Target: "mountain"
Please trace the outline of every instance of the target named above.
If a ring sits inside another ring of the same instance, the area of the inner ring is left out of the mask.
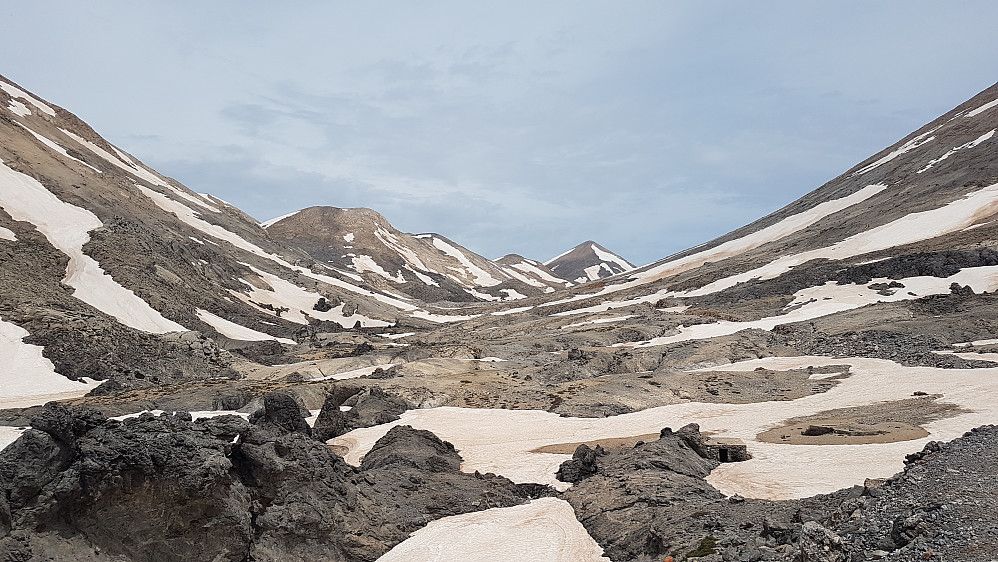
[[[998,547],[993,526],[998,379],[998,84],[787,206],[719,238],[637,269],[591,241],[545,265],[513,254],[491,262],[436,234],[401,234],[373,210],[315,207],[262,224],[222,200],[188,189],[111,144],[72,114],[0,77],[0,551],[17,560],[422,560],[428,557],[645,562],[667,559],[830,560],[991,560]],[[559,280],[573,261],[587,268],[622,268],[615,275],[584,284]]]
[[[611,252],[602,246],[590,240],[582,243],[570,250],[544,263],[550,270],[563,278],[572,280],[578,283],[584,283],[615,275],[633,270],[634,266],[619,256]]]
[[[345,275],[360,275],[367,284],[427,302],[448,301],[460,302],[512,300],[541,294],[565,287],[566,282],[553,276],[541,277],[532,272],[537,267],[530,267],[527,274],[512,265],[504,267],[476,254],[438,234],[409,234],[398,231],[380,214],[370,209],[344,209],[332,207],[311,207],[262,224],[271,238],[286,245],[304,249],[321,264]],[[527,263],[521,259],[516,265]]]

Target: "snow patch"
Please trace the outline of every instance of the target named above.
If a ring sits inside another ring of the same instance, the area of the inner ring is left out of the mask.
[[[12,85],[2,81],[0,81],[0,89],[3,89],[7,94],[13,98],[19,98],[28,102],[39,110],[51,116],[55,116],[55,111],[48,105],[24,91]]]
[[[864,174],[898,157],[935,139],[931,134],[941,127],[941,125],[928,132],[917,136],[905,143],[900,147],[874,162],[853,173],[852,177]]]
[[[519,506],[490,509],[442,518],[431,522],[379,558],[377,562],[440,562],[448,560],[459,560],[463,562],[489,562],[499,560],[514,560],[520,562],[609,562],[602,550],[577,519],[570,503],[557,498],[541,498]]]
[[[22,103],[14,99],[11,99],[8,108],[12,113],[21,117],[25,117],[31,114],[31,111]]]
[[[618,265],[624,272],[635,269],[626,260],[612,253],[608,252],[602,250],[594,244],[590,245],[592,250],[600,260]]]
[[[301,212],[301,210],[282,215],[260,223],[260,227],[267,228],[280,221],[295,215]]]
[[[502,282],[494,278],[486,271],[476,265],[464,254],[458,249],[439,238],[433,237],[433,245],[443,253],[458,260],[467,270],[465,274],[473,277],[474,284],[478,286],[488,287],[498,285]]]
[[[102,222],[90,211],[62,201],[35,179],[10,169],[0,159],[0,204],[14,220],[30,222],[44,235],[51,244],[70,258],[64,282],[75,289],[74,297],[114,317],[120,322],[133,328],[152,333],[162,333],[187,330],[182,326],[167,319],[131,291],[121,286],[102,270],[97,261],[83,253],[83,245],[90,240],[89,231],[102,226]]]
[[[981,106],[969,112],[964,117],[968,118],[974,117],[985,111],[990,109],[998,105],[998,98]]]
[[[16,241],[17,239],[13,231],[3,227],[0,227],[0,239],[12,241]]]
[[[98,173],[103,173],[102,171],[68,154],[64,148],[53,141],[18,122],[15,122],[19,125],[33,135],[38,140],[46,146],[67,158],[82,164],[87,167]]]
[[[231,339],[245,341],[263,341],[274,340],[289,345],[297,345],[296,341],[286,338],[282,338],[274,336],[245,327],[220,317],[203,309],[197,309],[196,312],[199,319],[210,325],[221,334],[226,337]]]
[[[356,236],[352,233],[348,233],[343,236],[343,239],[348,243],[350,243],[354,241],[355,237]]]
[[[993,129],[992,130],[982,135],[976,139],[965,144],[954,148],[948,151],[942,156],[936,159],[930,160],[926,166],[916,172],[920,174],[932,168],[936,164],[950,157],[950,156],[958,151],[973,148],[982,143],[992,138],[997,130]]]
[[[55,372],[53,363],[42,355],[43,347],[25,343],[22,339],[30,334],[18,325],[0,320],[0,399],[0,408],[26,407],[43,404],[51,400],[81,396],[98,386],[100,382],[85,378],[80,381],[73,381]]]

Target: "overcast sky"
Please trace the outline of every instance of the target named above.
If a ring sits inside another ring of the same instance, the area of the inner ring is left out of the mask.
[[[513,252],[544,260],[591,238],[639,265],[738,228],[807,193],[998,80],[998,2],[802,2],[608,2],[565,1],[439,2],[332,2],[34,0],[3,3],[3,74],[39,95],[76,113],[112,142],[197,191],[214,193],[263,221],[311,205],[374,208],[404,232],[438,232],[490,258]]]

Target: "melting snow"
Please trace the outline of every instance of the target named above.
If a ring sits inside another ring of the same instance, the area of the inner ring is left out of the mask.
[[[502,282],[494,278],[486,271],[476,265],[464,254],[458,249],[439,238],[433,237],[433,245],[443,253],[458,260],[467,270],[465,274],[473,277],[474,284],[478,286],[488,287],[498,285]]]
[[[714,470],[707,481],[727,494],[773,499],[801,498],[862,483],[865,478],[888,477],[902,468],[905,454],[920,450],[929,440],[949,440],[978,425],[998,422],[998,369],[942,369],[927,367],[905,367],[888,360],[805,356],[754,360],[711,369],[752,370],[758,367],[783,370],[835,364],[851,364],[853,374],[826,392],[794,400],[743,404],[681,403],[605,418],[572,418],[538,410],[508,410],[444,407],[406,411],[397,422],[352,431],[330,442],[350,449],[344,458],[354,466],[382,435],[395,425],[407,425],[431,431],[456,446],[464,460],[462,471],[496,472],[516,482],[546,483],[564,490],[568,485],[555,479],[557,468],[569,455],[530,452],[541,446],[656,433],[663,427],[677,428],[695,422],[719,438],[743,438],[754,458],[749,461],[725,464]],[[957,404],[972,412],[925,425],[929,438],[888,444],[811,446],[766,443],[754,440],[757,434],[781,425],[788,419],[830,409],[859,406],[909,398],[915,390],[943,396],[943,402]]]
[[[958,151],[973,148],[982,143],[992,138],[997,130],[993,129],[992,130],[982,135],[976,139],[965,144],[954,148],[948,151],[942,156],[936,159],[930,160],[928,164],[916,172],[920,174],[928,170],[941,161],[945,160]]]
[[[80,381],[73,381],[55,372],[53,363],[42,355],[42,347],[22,342],[23,338],[29,335],[27,331],[16,325],[0,319],[0,400],[0,408],[25,407],[42,404],[51,400],[82,396],[100,384],[100,382],[85,378]]]
[[[295,215],[301,212],[301,210],[282,215],[260,223],[260,227],[267,228],[280,221]]]
[[[0,239],[12,241],[16,241],[17,239],[14,233],[10,230],[4,227],[0,227]]]
[[[31,111],[22,103],[16,100],[11,99],[9,104],[8,109],[15,114],[21,117],[25,117],[31,114]]]
[[[178,196],[203,208],[219,214],[219,209],[207,203],[201,198],[192,195],[174,186],[148,169],[135,163],[115,147],[111,146],[118,156],[113,155],[94,143],[87,140],[66,129],[60,128],[62,132],[116,167],[154,185],[166,188]]]
[[[286,338],[282,338],[274,336],[248,328],[225,319],[202,309],[197,309],[197,315],[201,320],[215,328],[219,333],[228,338],[236,340],[247,341],[262,341],[273,340],[290,345],[297,345],[296,341]]]
[[[967,227],[983,217],[990,216],[998,212],[998,183],[967,194],[962,198],[935,209],[909,214],[891,222],[852,236],[831,246],[783,257],[751,271],[721,279],[686,294],[691,297],[713,293],[753,279],[772,279],[796,266],[814,259],[838,260],[937,237]]]
[[[622,258],[612,253],[603,251],[594,244],[590,246],[592,250],[600,260],[618,265],[625,272],[635,268],[629,264]]]
[[[370,318],[361,314],[344,315],[343,311],[345,304],[325,312],[315,311],[313,307],[323,295],[309,291],[277,276],[254,267],[248,264],[244,264],[263,279],[271,287],[270,291],[254,287],[248,295],[232,291],[233,295],[249,304],[251,300],[258,303],[272,305],[276,308],[287,308],[288,310],[281,314],[281,318],[300,324],[309,324],[306,315],[314,318],[335,322],[346,328],[351,328],[359,321],[362,327],[386,327],[392,325],[387,322]],[[272,311],[261,309],[261,311],[276,314]]]
[[[102,173],[102,171],[81,160],[78,159],[68,154],[64,148],[53,141],[36,132],[24,125],[18,122],[18,124],[30,133],[38,140],[48,147],[65,157],[82,164],[98,173]]]
[[[377,562],[441,562],[459,560],[463,562],[489,562],[497,560],[514,560],[520,562],[609,562],[608,558],[602,556],[603,551],[582,526],[569,503],[558,498],[541,498],[519,506],[493,509],[442,518],[431,522],[379,558]]]
[[[333,374],[314,379],[311,380],[345,380],[370,375],[378,369],[387,370],[393,367],[402,364],[400,363],[388,363],[384,364],[374,365]]]
[[[186,331],[184,327],[167,319],[131,291],[121,286],[105,273],[95,260],[83,253],[82,247],[89,239],[89,230],[103,226],[100,220],[88,210],[63,202],[36,180],[13,170],[0,161],[0,204],[15,220],[32,222],[50,243],[70,258],[64,282],[75,289],[74,297],[114,317],[124,324],[139,330],[155,333]]]
[[[964,116],[968,118],[974,117],[979,114],[998,105],[998,100],[994,100],[983,105],[971,111]]]
[[[635,315],[626,315],[615,317],[598,319],[561,326],[561,329],[564,329],[589,325],[618,322],[626,320],[635,317]]]
[[[51,116],[55,116],[55,111],[48,105],[15,86],[2,81],[0,81],[0,89],[2,89],[9,95],[14,98],[19,98],[27,101],[32,105],[41,111]]]
[[[348,233],[343,236],[343,239],[348,243],[350,243],[354,241],[355,237],[356,236],[352,233]]]
[[[853,177],[864,174],[898,157],[935,139],[931,134],[941,127],[941,125],[928,132],[914,138],[905,143],[900,147],[874,162],[853,173]]]
[[[948,294],[950,285],[954,282],[972,286],[976,292],[998,290],[998,265],[965,269],[947,278],[924,276],[906,278],[899,280],[904,286],[892,295],[881,295],[866,286],[852,284],[838,285],[832,280],[821,286],[804,289],[795,293],[795,299],[787,307],[799,306],[785,314],[763,318],[755,321],[741,322],[722,321],[682,328],[679,334],[654,338],[645,342],[613,345],[640,347],[663,345],[684,341],[703,339],[733,334],[746,329],[759,329],[770,330],[777,325],[803,321],[853,309],[877,302],[894,302],[914,299],[933,294]],[[874,279],[871,283],[893,281],[888,279]]]

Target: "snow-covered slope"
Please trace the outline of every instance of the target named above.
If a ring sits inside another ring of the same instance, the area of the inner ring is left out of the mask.
[[[587,309],[605,301],[611,309],[633,302],[655,302],[665,298],[700,298],[700,302],[731,302],[762,294],[783,294],[792,301],[794,292],[810,287],[817,287],[849,268],[863,267],[878,276],[899,275],[891,269],[908,256],[933,253],[922,260],[939,260],[939,252],[993,248],[998,234],[998,166],[994,158],[998,125],[997,84],[807,195],[764,218],[717,239],[621,275],[595,290],[584,287],[573,289],[574,295],[555,299],[550,306]],[[556,273],[562,274],[557,262],[571,255],[567,254],[548,263]],[[878,266],[864,264],[883,260]]]
[[[224,346],[252,346],[263,340],[290,344],[304,326],[332,324],[338,329],[383,328],[401,320],[415,325],[453,320],[440,312],[426,310],[403,294],[365,281],[358,273],[377,266],[360,258],[348,268],[317,266],[305,251],[277,242],[255,220],[221,199],[195,192],[151,169],[110,143],[72,114],[0,76],[0,295],[0,318],[26,331],[34,341],[77,342],[45,349],[57,372],[77,371],[101,379],[123,369],[96,357],[124,353],[146,366],[129,371],[146,381],[157,373],[210,376],[219,370],[195,368],[205,357],[170,363],[126,350],[135,345],[164,346],[180,355],[189,351],[190,330],[207,334]],[[505,275],[493,265],[490,273],[476,271],[473,257],[460,272],[441,267],[452,278],[491,282],[489,275]],[[442,238],[423,242],[439,254],[463,252]],[[93,339],[79,327],[96,323],[110,331]],[[500,289],[513,283],[504,277],[493,282]],[[406,269],[404,275],[423,285],[415,273]]]
[[[583,283],[600,279],[633,270],[634,266],[621,257],[590,240],[582,243],[570,250],[543,263],[553,272],[564,279],[569,279],[577,283]]]

